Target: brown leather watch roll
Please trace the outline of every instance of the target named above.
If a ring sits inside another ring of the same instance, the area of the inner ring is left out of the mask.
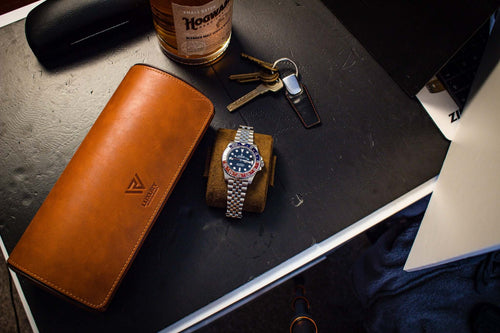
[[[214,113],[213,105],[207,98],[187,83],[160,70],[144,65],[135,65],[128,72],[52,189],[8,259],[10,267],[50,290],[94,309],[105,310],[189,160],[210,123]]]

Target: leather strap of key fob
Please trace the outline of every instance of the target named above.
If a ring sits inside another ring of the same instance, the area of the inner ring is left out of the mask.
[[[319,125],[321,122],[319,115],[312,100],[306,87],[304,84],[300,84],[302,91],[298,94],[292,95],[286,92],[286,97],[292,107],[298,116],[305,128],[309,129],[310,128]]]

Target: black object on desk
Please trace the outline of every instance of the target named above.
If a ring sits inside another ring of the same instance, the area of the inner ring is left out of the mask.
[[[49,65],[53,65],[61,62],[69,56],[75,56],[89,48],[96,48],[98,43],[109,44],[138,32],[140,33],[152,25],[151,11],[148,0],[88,0],[84,1],[78,0],[47,0],[33,9],[26,18],[25,32],[28,43],[39,60]]]
[[[40,332],[73,331],[77,332],[134,331],[159,331],[281,264],[293,256],[334,235],[386,204],[433,177],[439,172],[448,144],[418,102],[409,98],[320,1],[258,1],[235,1],[232,40],[226,55],[211,67],[189,68],[173,63],[162,54],[153,32],[74,65],[49,71],[39,64],[24,38],[24,22],[18,22],[2,28],[0,39],[0,58],[2,74],[0,78],[0,173],[0,234],[10,252],[116,87],[132,64],[143,62],[177,75],[203,92],[214,104],[216,113],[210,128],[196,151],[126,276],[107,312],[101,314],[88,312],[65,302],[23,280],[21,284]],[[265,211],[261,214],[246,214],[242,223],[229,223],[219,209],[207,207],[204,200],[205,182],[202,176],[208,149],[218,128],[236,128],[240,124],[252,125],[273,136],[277,160],[275,186],[270,189]],[[229,74],[249,72],[252,67],[239,58],[242,51],[269,60],[289,56],[300,65],[301,76],[321,113],[322,125],[311,130],[304,129],[282,94],[263,96],[237,112],[229,113],[224,108],[249,89],[226,79]]]

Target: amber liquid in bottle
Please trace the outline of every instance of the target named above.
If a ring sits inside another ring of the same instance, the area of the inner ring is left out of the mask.
[[[150,0],[153,16],[153,21],[161,47],[165,54],[174,60],[185,64],[200,65],[213,63],[223,55],[230,41],[231,35],[233,0]]]

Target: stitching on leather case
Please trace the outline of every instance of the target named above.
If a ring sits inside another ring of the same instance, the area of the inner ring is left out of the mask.
[[[121,279],[132,258],[137,251],[138,247],[159,211],[165,203],[167,194],[173,189],[171,187],[174,182],[181,171],[182,167],[193,151],[194,147],[207,127],[207,124],[212,117],[213,112],[209,112],[203,122],[204,126],[198,131],[191,145],[170,181],[157,205],[153,211],[131,251],[127,259],[116,277],[102,302],[98,304],[94,304],[86,299],[76,295],[70,291],[69,291],[33,272],[12,260],[9,262],[19,269],[35,277],[49,286],[93,308],[100,308],[107,303],[117,284]],[[140,66],[147,70],[152,71],[165,77],[170,80],[174,80],[188,88],[196,94],[202,97],[202,99],[212,111],[211,103],[206,96],[205,96],[193,87],[182,80],[172,75],[147,65],[139,64],[132,67]]]
[[[68,296],[85,304],[94,308],[98,308],[104,304],[105,302],[96,305],[80,297],[75,295],[69,291],[49,281],[41,276],[37,274],[32,272],[28,269],[23,266],[12,260],[10,260],[10,264],[11,264],[22,271],[27,273],[31,275],[47,285],[48,286],[53,288]]]

